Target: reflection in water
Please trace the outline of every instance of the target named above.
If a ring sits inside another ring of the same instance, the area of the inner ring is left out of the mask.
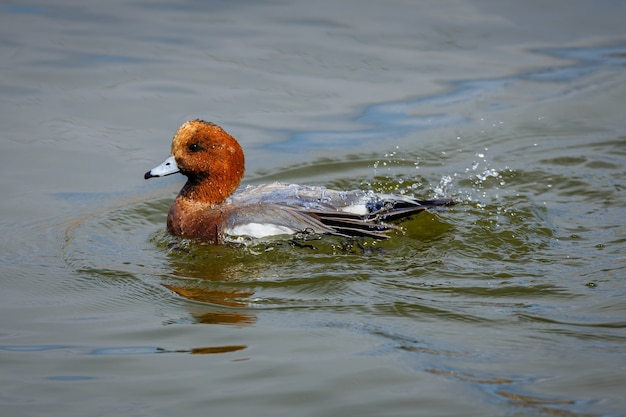
[[[242,300],[253,295],[255,291],[247,290],[240,290],[233,288],[219,288],[208,285],[200,285],[196,286],[195,283],[187,283],[182,280],[175,284],[169,283],[162,284],[167,288],[173,291],[179,295],[190,300],[232,307],[242,307],[246,305]]]
[[[254,294],[252,291],[239,291],[235,289],[213,288],[209,285],[203,286],[186,286],[184,282],[180,282],[177,284],[162,284],[167,288],[179,295],[189,300],[218,305],[235,306],[243,307],[245,304],[241,301],[236,301]],[[207,307],[207,310],[202,312],[192,312],[191,314],[198,323],[209,324],[228,324],[248,325],[256,323],[256,317],[248,312],[240,311],[233,311]]]
[[[221,346],[199,347],[193,348],[185,350],[173,350],[158,349],[158,353],[179,353],[202,354],[215,354],[228,353],[243,350],[248,347],[244,345],[233,345],[231,346]]]
[[[231,259],[232,256],[238,257],[237,253],[233,252],[234,248],[222,248],[209,245],[194,246],[194,242],[179,240],[178,243],[169,243],[175,247],[168,251],[168,261],[172,270],[170,278],[163,280],[162,285],[187,300],[204,303],[203,308],[195,307],[191,314],[198,323],[209,324],[228,324],[249,325],[256,322],[256,317],[245,309],[249,304],[249,300],[256,292],[248,286],[237,286],[237,282],[248,276],[254,267],[249,258],[245,269],[246,275],[241,274],[240,259]],[[178,238],[168,237],[168,240]]]
[[[119,347],[95,348],[77,346],[59,345],[25,345],[0,345],[0,351],[19,352],[24,353],[41,352],[43,351],[52,352],[56,351],[66,355],[70,352],[84,355],[113,356],[121,355],[121,356],[166,353],[214,354],[234,352],[246,349],[245,345],[208,346],[185,349],[177,349],[173,350],[150,346],[133,346]]]

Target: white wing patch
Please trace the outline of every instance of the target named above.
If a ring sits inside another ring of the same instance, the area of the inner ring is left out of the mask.
[[[354,214],[359,215],[364,215],[369,214],[369,211],[365,204],[352,204],[347,206],[338,208],[340,211]]]
[[[249,236],[255,238],[261,238],[271,236],[297,233],[294,229],[284,226],[270,224],[252,223],[248,223],[229,228],[226,230],[226,234],[233,236]]]

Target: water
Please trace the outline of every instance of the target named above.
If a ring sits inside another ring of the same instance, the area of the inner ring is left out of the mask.
[[[622,2],[526,2],[515,5],[489,1],[413,2],[155,2],[109,2],[99,5],[65,0],[53,3],[0,4],[2,171],[0,283],[0,411],[7,416],[303,415],[544,416],[616,416],[625,414],[626,360],[625,263],[626,57]],[[423,197],[455,196],[460,204],[447,210],[419,215],[402,223],[403,231],[386,242],[354,241],[337,238],[267,241],[243,247],[217,247],[173,238],[164,231],[167,208],[184,180],[179,175],[145,183],[142,174],[167,156],[172,135],[180,123],[195,116],[217,122],[240,140],[248,158],[245,184],[283,181],[401,193]]]

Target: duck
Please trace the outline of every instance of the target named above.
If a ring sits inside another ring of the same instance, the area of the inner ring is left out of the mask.
[[[188,179],[172,203],[167,216],[167,230],[173,235],[215,244],[224,244],[245,239],[259,239],[300,234],[299,233],[372,238],[378,240],[387,239],[391,231],[401,228],[389,222],[407,218],[429,209],[456,204],[453,198],[422,200],[402,195],[379,193],[368,190],[336,190],[317,185],[301,185],[279,182],[262,185],[239,187],[244,176],[245,160],[243,149],[236,139],[215,123],[194,119],[183,123],[173,136],[170,155],[164,162],[145,173],[144,178],[148,179],[180,173]]]

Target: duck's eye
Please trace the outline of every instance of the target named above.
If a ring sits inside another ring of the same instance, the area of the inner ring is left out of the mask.
[[[197,152],[202,150],[202,147],[197,143],[193,143],[188,146],[188,150],[193,153]]]

